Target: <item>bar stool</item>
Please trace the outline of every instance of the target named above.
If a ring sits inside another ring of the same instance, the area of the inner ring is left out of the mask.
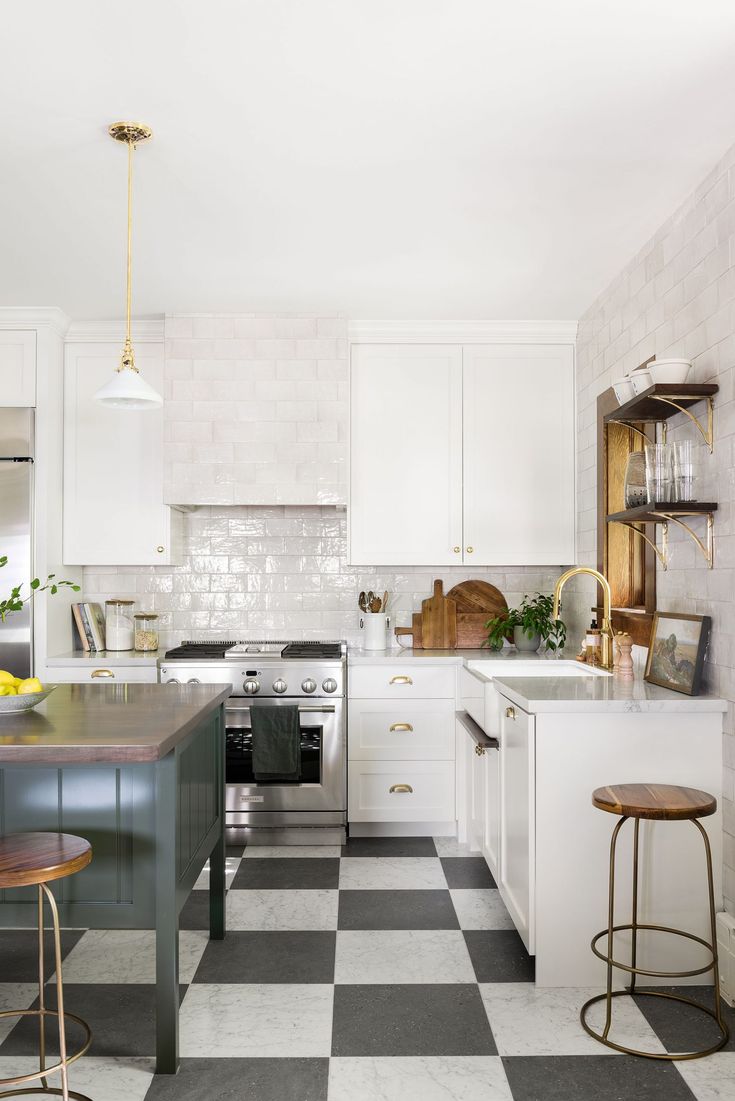
[[[64,1011],[61,948],[59,918],[55,898],[46,883],[78,872],[90,863],[92,856],[91,844],[84,839],[73,835],[52,833],[20,833],[0,837],[0,888],[6,888],[37,885],[38,894],[39,1009],[1,1011],[0,1017],[37,1017],[39,1022],[39,1071],[1,1080],[0,1087],[19,1087],[0,1091],[0,1098],[34,1094],[53,1095],[77,1101],[91,1101],[87,1096],[68,1090],[68,1066],[86,1053],[91,1043],[91,1031],[86,1022],[76,1015]],[[51,911],[55,948],[55,963],[58,1011],[46,1008],[44,982],[44,928],[43,911],[44,895]],[[52,1066],[46,1067],[46,1017],[58,1017],[60,1060]],[[86,1033],[83,1045],[75,1054],[67,1055],[65,1019],[76,1021]],[[49,1087],[46,1076],[61,1071],[61,1088]],[[39,1078],[43,1087],[27,1087]]]
[[[712,815],[717,809],[716,798],[705,792],[692,788],[660,784],[625,784],[597,789],[592,794],[592,805],[601,810],[621,817],[612,834],[610,850],[608,927],[593,938],[591,945],[593,953],[607,964],[607,992],[589,999],[581,1009],[581,1023],[588,1034],[605,1045],[618,1051],[651,1059],[682,1060],[699,1058],[719,1051],[729,1040],[729,1030],[722,1016],[717,956],[716,923],[711,850],[707,834],[698,819]],[[638,922],[639,832],[640,820],[691,821],[701,834],[705,851],[709,899],[711,942],[683,930]],[[609,1040],[612,1015],[612,998],[634,995],[663,998],[690,1005],[713,1018],[721,1034],[720,1039],[709,1047],[681,1053],[654,1053],[633,1049]],[[637,937],[639,930],[663,932],[686,938],[704,946],[712,960],[700,968],[677,972],[647,970],[637,966]],[[634,819],[632,919],[630,923],[614,925],[615,864],[617,839],[623,825],[630,818]],[[674,979],[702,974],[713,971],[714,985],[714,1011],[685,996],[662,991],[636,991],[635,984],[638,975]],[[621,931],[632,932],[631,963],[627,965],[614,958],[614,934]],[[588,1008],[601,1001],[606,1001],[606,1019],[602,1033],[595,1031],[586,1020]],[[613,966],[631,974],[630,985],[622,990],[612,990]],[[604,955],[597,947],[597,941],[607,936],[607,951]]]

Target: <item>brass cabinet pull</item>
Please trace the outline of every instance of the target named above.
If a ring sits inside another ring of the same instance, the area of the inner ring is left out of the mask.
[[[158,553],[164,553],[165,548],[161,545],[158,545],[156,549]]]
[[[389,789],[389,793],[413,793],[413,788],[408,784],[393,784]]]
[[[413,685],[412,677],[406,675],[399,675],[391,678],[389,684]]]
[[[455,554],[461,553],[461,546],[454,546],[453,550]]]
[[[115,676],[114,672],[108,669],[99,669],[92,671],[91,676],[93,678],[114,678]]]
[[[511,706],[506,708],[505,713],[506,718],[515,720],[516,716],[515,708]]]
[[[466,549],[467,553],[472,553],[475,551],[474,550],[473,546],[467,546]]]
[[[486,752],[485,747],[478,744],[474,746],[476,755],[481,756],[485,755]]]
[[[392,732],[400,731],[413,732],[413,727],[410,723],[401,722],[395,723],[390,725],[389,731]]]

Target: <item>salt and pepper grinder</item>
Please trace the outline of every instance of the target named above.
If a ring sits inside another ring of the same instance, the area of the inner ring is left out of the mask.
[[[621,679],[632,680],[634,677],[634,672],[633,661],[631,653],[633,642],[631,635],[624,632],[619,632],[615,637],[615,641],[617,649],[617,656],[616,671]]]

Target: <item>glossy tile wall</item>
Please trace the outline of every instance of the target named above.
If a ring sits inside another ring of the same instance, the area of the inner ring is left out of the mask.
[[[712,456],[699,441],[696,429],[681,415],[673,423],[668,439],[689,438],[698,444],[701,478],[698,488],[699,499],[719,501],[715,524],[715,566],[710,571],[694,545],[683,532],[671,531],[669,569],[657,573],[657,601],[659,610],[711,615],[714,629],[704,673],[708,689],[735,702],[735,621],[732,608],[735,589],[735,514],[732,507],[735,482],[735,150],[734,146],[688,199],[658,230],[583,316],[579,324],[577,352],[578,446],[578,561],[596,562],[596,399],[613,381],[651,356],[687,356],[694,364],[690,381],[715,382],[719,385],[714,418],[715,448]],[[723,749],[724,759],[725,896],[727,909],[735,915],[735,703],[730,704]],[[591,587],[579,584],[577,601],[582,608],[591,606]],[[703,535],[703,520],[692,524]]]
[[[87,567],[84,572],[84,599],[104,601],[109,596],[134,596],[139,610],[158,611],[164,646],[184,638],[251,637],[342,637],[359,641],[357,597],[361,589],[388,590],[392,595],[395,625],[410,625],[412,611],[420,610],[421,600],[430,595],[434,577],[443,577],[446,589],[469,577],[486,579],[502,590],[509,602],[519,601],[526,592],[551,591],[561,567],[511,567],[503,569],[429,568],[383,567],[375,570],[347,564],[347,512],[331,507],[243,507],[205,506],[185,515],[185,559],[180,567]]]

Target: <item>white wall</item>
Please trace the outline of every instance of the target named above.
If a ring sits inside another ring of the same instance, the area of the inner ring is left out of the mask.
[[[596,563],[596,398],[613,380],[652,356],[685,355],[695,362],[691,381],[716,382],[720,388],[715,407],[715,448],[713,456],[700,446],[702,477],[700,497],[720,502],[715,524],[715,567],[711,572],[687,536],[670,530],[671,559],[668,570],[657,574],[657,609],[711,615],[713,632],[705,673],[707,687],[730,701],[724,744],[725,897],[728,910],[735,914],[735,740],[732,703],[735,699],[735,520],[733,510],[735,475],[735,147],[730,150],[686,202],[663,225],[584,314],[579,325],[577,348],[578,428],[578,558],[581,563]],[[669,438],[698,438],[695,428],[680,415]],[[578,586],[577,614],[587,615],[593,593],[590,587]],[[702,536],[704,520],[692,523]]]

